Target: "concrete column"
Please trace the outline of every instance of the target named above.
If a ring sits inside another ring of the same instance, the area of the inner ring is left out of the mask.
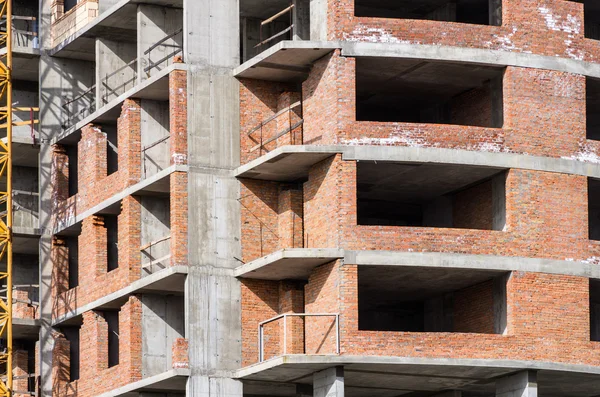
[[[317,41],[327,41],[327,0],[310,0],[310,40]]]
[[[537,372],[533,371],[523,371],[516,374],[511,375],[496,381],[496,397],[538,397],[537,378]]]
[[[293,31],[293,40],[310,40],[310,0],[294,0],[293,19],[294,28]]]
[[[130,63],[136,58],[136,47],[134,43],[118,42],[98,38],[96,41],[96,90],[97,110],[103,106],[135,86],[136,69],[135,64]]]
[[[163,42],[159,46],[152,48],[157,42],[170,35],[182,28],[183,20],[183,10],[172,8],[141,4],[138,6],[137,17],[137,55],[138,81],[141,82],[173,63],[173,59],[175,50],[174,46],[183,46],[183,34],[178,34]],[[150,70],[145,70],[153,64],[157,65]],[[150,49],[150,53],[145,53]]]
[[[313,374],[313,397],[344,397],[344,372],[343,367],[334,367]]]

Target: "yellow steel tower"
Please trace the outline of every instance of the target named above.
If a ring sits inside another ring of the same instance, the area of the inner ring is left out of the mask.
[[[0,375],[0,397],[10,396],[13,384],[12,369],[13,336],[12,331],[12,220],[12,134],[13,120],[12,97],[12,83],[11,79],[12,65],[12,0],[0,0],[0,21],[5,22],[5,29],[0,31],[0,100],[3,104],[0,108],[0,130],[6,130],[5,140],[0,141],[0,180],[5,181],[6,190],[0,192],[0,205],[5,209],[0,215],[0,261],[7,263],[5,272],[0,272],[0,279],[6,286],[6,296],[0,299],[0,335],[5,335],[6,341],[6,347],[0,353],[0,369],[6,372]]]

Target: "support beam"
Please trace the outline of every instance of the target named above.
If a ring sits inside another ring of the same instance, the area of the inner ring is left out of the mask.
[[[524,371],[496,380],[496,397],[538,397],[537,378],[537,372],[533,371]]]
[[[344,397],[344,371],[343,367],[333,367],[313,374],[313,397]]]

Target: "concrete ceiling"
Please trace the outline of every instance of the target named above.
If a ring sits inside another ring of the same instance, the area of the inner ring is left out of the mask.
[[[453,63],[431,62],[412,59],[368,57],[361,57],[356,59],[356,78],[357,98],[362,105],[389,107],[392,103],[396,107],[421,107],[445,102],[455,96],[472,89],[482,86],[485,82],[502,74],[502,69],[483,66]]]
[[[419,301],[482,283],[502,274],[503,272],[472,269],[432,268],[385,266],[358,266],[359,297],[366,308],[375,305],[382,305],[404,302]]]
[[[491,177],[503,170],[496,168],[472,166],[431,164],[425,163],[421,164],[413,163],[409,164],[397,163],[368,162],[360,161],[357,168],[358,197],[361,199],[390,201],[406,203],[420,203],[461,189]]]

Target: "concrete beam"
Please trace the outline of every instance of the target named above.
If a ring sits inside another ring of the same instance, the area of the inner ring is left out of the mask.
[[[170,393],[175,392],[184,392],[187,379],[191,372],[187,369],[174,369],[169,371],[134,382],[100,395],[97,397],[114,397],[135,396],[138,394],[132,394],[146,391]]]
[[[344,368],[340,366],[338,367],[329,368],[313,374],[313,397],[344,397]]]
[[[585,176],[600,179],[600,163],[586,162],[570,158],[553,158],[520,154],[473,151],[453,149],[367,145],[361,146],[339,145],[286,145],[278,148],[261,157],[238,168],[235,172],[235,177],[279,181],[292,181],[308,176],[308,171],[311,166],[328,157],[338,153],[342,154],[343,160],[403,162],[473,165],[499,169],[520,169]]]
[[[537,376],[537,372],[533,371],[525,371],[502,378],[496,381],[496,397],[538,397]]]
[[[407,266],[411,267],[461,269],[486,270],[492,272],[505,272],[516,271],[565,275],[590,278],[600,278],[600,268],[597,264],[579,261],[486,255],[477,255],[437,252],[403,252],[399,251],[323,249],[311,248],[297,248],[280,250],[238,267],[234,271],[235,277],[271,280],[298,279],[305,279],[316,266],[338,259],[343,259],[346,264],[377,266]],[[503,311],[498,307],[498,313]]]

